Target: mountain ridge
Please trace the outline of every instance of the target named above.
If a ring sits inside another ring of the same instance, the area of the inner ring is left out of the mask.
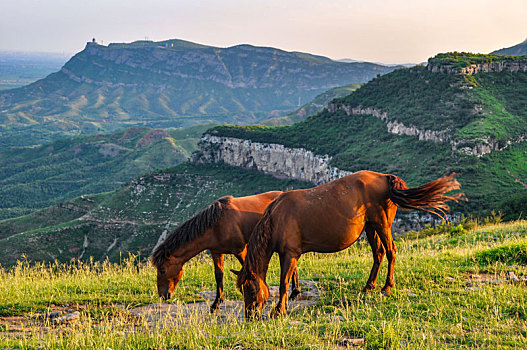
[[[367,81],[394,68],[368,63],[340,63],[321,56],[244,44],[226,48],[219,48],[177,40],[159,42],[139,41],[128,44],[118,43],[105,46],[92,42],[87,43],[86,48],[71,58],[58,72],[25,87],[0,92],[0,134],[13,129],[29,129],[38,125],[45,129],[41,138],[51,139],[72,134],[111,131],[119,128],[140,126],[157,127],[182,127],[205,122],[253,123],[285,114],[332,87]]]

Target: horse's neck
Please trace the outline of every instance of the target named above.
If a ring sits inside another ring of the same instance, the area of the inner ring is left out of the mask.
[[[184,244],[175,250],[172,254],[175,256],[179,257],[185,261],[185,262],[189,260],[203,251],[209,248],[207,244],[209,240],[207,237],[209,235],[205,234],[204,235],[194,240]]]

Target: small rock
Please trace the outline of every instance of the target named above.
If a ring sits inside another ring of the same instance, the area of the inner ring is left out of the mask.
[[[50,313],[49,313],[48,317],[52,319],[56,318],[62,315],[62,312],[60,311],[54,311]]]
[[[301,325],[299,326],[306,325],[306,323],[300,321],[294,320],[292,320],[288,322],[290,323],[288,324],[296,326]]]
[[[490,284],[499,284],[504,282],[504,280],[496,279],[497,280],[491,280],[487,282]]]
[[[417,297],[417,294],[414,293],[409,291],[410,290],[402,289],[399,291],[409,296],[416,297]]]
[[[338,323],[346,321],[346,320],[343,316],[337,315],[332,317],[331,316],[331,321],[334,323]]]
[[[514,272],[510,271],[509,274],[509,278],[508,276],[509,281],[514,282],[512,283],[516,283],[519,282],[519,278],[516,276]]]
[[[363,345],[365,341],[364,340],[363,338],[355,338],[357,339],[349,338],[343,338],[341,342],[343,346],[359,346]]]
[[[470,277],[472,279],[481,279],[481,276],[477,274],[471,274]]]
[[[80,317],[80,313],[79,311],[75,311],[75,312],[53,319],[53,322],[56,323],[65,323],[75,321],[79,319]]]
[[[451,281],[456,280],[454,278],[449,276],[446,276],[443,278],[449,281]]]

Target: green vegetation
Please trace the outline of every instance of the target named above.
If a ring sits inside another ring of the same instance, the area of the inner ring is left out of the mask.
[[[454,68],[459,68],[468,67],[473,64],[483,64],[497,62],[504,62],[525,61],[527,60],[527,56],[514,56],[506,54],[484,54],[464,52],[451,52],[447,53],[440,53],[428,60],[428,64],[435,66],[449,65]]]
[[[112,261],[119,261],[122,254],[139,252],[142,256],[148,256],[164,230],[170,230],[186,220],[218,198],[225,195],[243,196],[272,190],[305,187],[311,185],[297,181],[277,179],[271,176],[218,164],[196,165],[186,162],[172,168],[158,171],[132,180],[112,192],[82,196],[22,217],[0,221],[0,263],[6,266],[13,264],[24,255],[32,261],[52,261],[56,259],[62,262],[81,257],[88,259],[91,255],[96,260],[103,260],[107,257]]]
[[[0,219],[22,215],[81,195],[103,192],[115,189],[131,178],[157,169],[170,167],[186,160],[197,147],[197,142],[201,134],[212,125],[208,124],[187,129],[159,130],[140,128],[123,130],[110,134],[101,134],[94,136],[84,136],[60,140],[39,146],[23,148],[19,147],[1,148],[0,153]]]
[[[448,233],[417,239],[398,238],[396,243],[398,251],[395,271],[396,285],[390,298],[381,296],[378,289],[366,296],[359,293],[369,274],[372,262],[370,246],[363,239],[345,251],[333,254],[305,254],[299,262],[300,279],[316,279],[322,296],[317,305],[292,313],[284,318],[245,322],[227,316],[210,318],[205,314],[194,313],[183,319],[184,327],[155,328],[144,319],[133,316],[129,310],[137,306],[157,302],[155,268],[141,264],[141,258],[123,258],[119,263],[74,261],[64,264],[57,263],[32,265],[22,260],[14,267],[0,269],[0,346],[11,348],[96,349],[178,348],[185,349],[246,348],[275,349],[279,348],[302,349],[310,348],[325,349],[346,348],[344,338],[365,339],[361,348],[373,349],[522,348],[527,347],[527,303],[524,282],[527,272],[525,261],[514,254],[506,262],[479,258],[489,252],[527,244],[527,221],[480,226],[454,238]],[[203,301],[196,292],[215,289],[213,269],[205,253],[189,262],[171,303]],[[65,304],[80,312],[80,321],[67,326],[35,321],[30,315],[51,311]],[[235,290],[233,274],[225,274],[225,289],[228,300],[241,299],[240,293]],[[269,285],[277,285],[279,280],[279,261],[273,257],[267,278]],[[19,316],[24,328],[16,328],[7,322],[11,316]],[[225,270],[239,267],[233,258],[227,257]],[[383,263],[378,282],[381,286],[386,275],[386,262]],[[517,281],[510,278],[512,272]]]

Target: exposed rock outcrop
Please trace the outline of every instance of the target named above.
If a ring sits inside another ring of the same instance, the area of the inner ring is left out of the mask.
[[[438,131],[418,128],[413,125],[406,125],[392,118],[389,118],[387,113],[371,107],[364,108],[361,106],[353,107],[342,103],[332,102],[328,104],[328,112],[335,112],[339,110],[345,111],[346,115],[371,115],[382,120],[385,124],[389,133],[400,135],[416,136],[420,140],[446,143],[450,143],[453,152],[457,152],[469,155],[473,155],[480,157],[495,151],[501,151],[513,144],[527,141],[527,135],[523,135],[506,141],[501,141],[487,137],[485,138],[466,140],[452,140],[452,131],[448,130]]]
[[[428,64],[427,69],[432,72],[437,73],[458,74],[469,75],[476,74],[482,72],[501,72],[505,71],[514,72],[527,72],[527,60],[520,60],[518,61],[501,61],[486,63],[476,64],[472,64],[466,67],[457,67],[450,65],[446,64],[438,65]]]
[[[341,177],[351,173],[328,165],[332,157],[325,155],[321,156],[302,148],[289,148],[279,144],[260,143],[236,138],[218,136],[206,134],[199,143],[201,154],[199,159],[195,158],[194,161],[215,162],[221,161],[231,165],[249,169],[255,169],[280,178],[292,178],[312,183],[318,185]]]

